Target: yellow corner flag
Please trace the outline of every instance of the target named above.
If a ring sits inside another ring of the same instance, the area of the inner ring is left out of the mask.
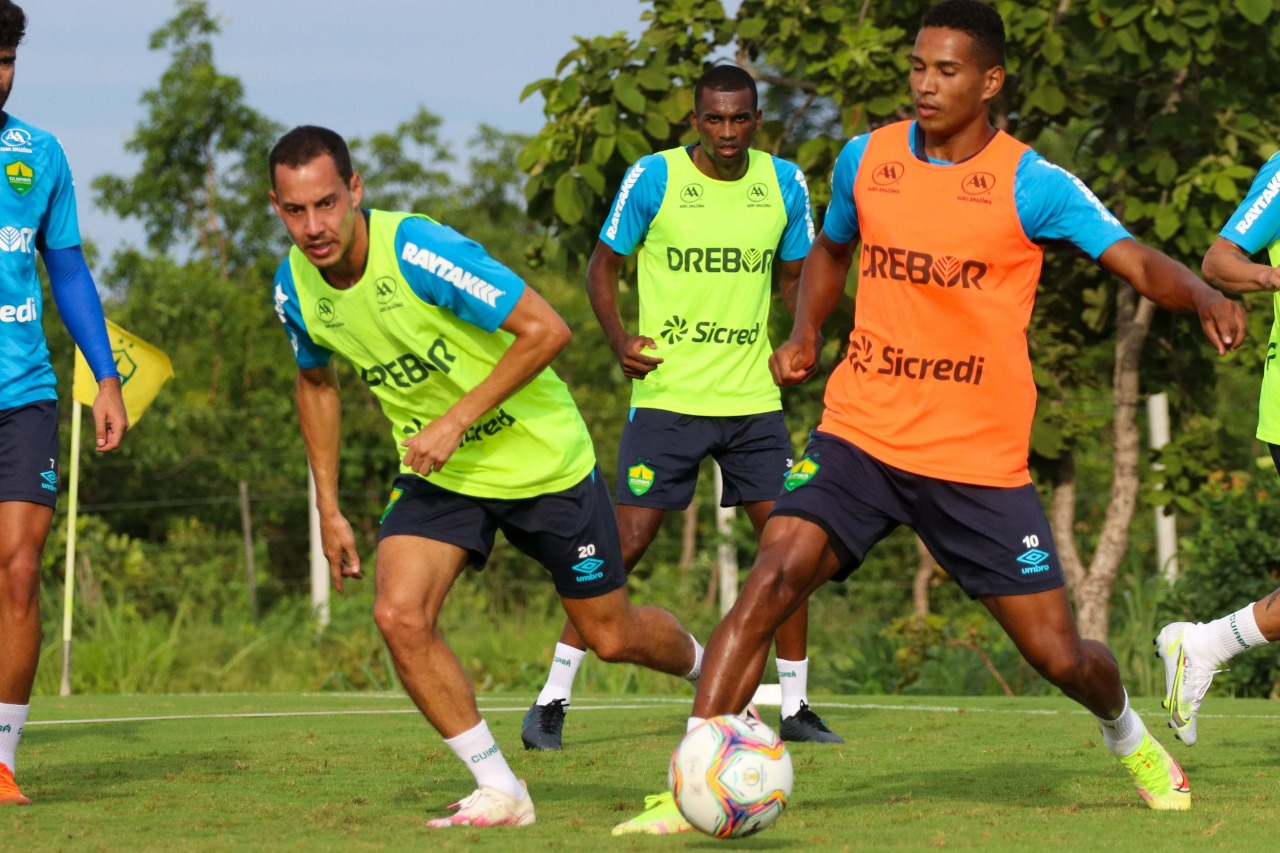
[[[174,375],[169,357],[155,346],[129,333],[108,320],[106,324],[116,367],[121,379],[123,401],[131,424],[137,424],[145,410],[154,399],[165,382]],[[73,398],[84,405],[92,406],[99,386],[82,354],[77,347],[75,357]]]

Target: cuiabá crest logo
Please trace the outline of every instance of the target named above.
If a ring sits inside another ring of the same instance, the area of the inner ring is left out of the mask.
[[[659,336],[669,344],[674,344],[682,340],[686,335],[688,330],[688,326],[686,321],[678,315],[672,315],[664,324]]]
[[[7,164],[4,168],[6,178],[9,185],[18,195],[25,195],[31,190],[34,184],[34,170],[21,160]]]
[[[810,481],[820,469],[820,465],[807,456],[793,466],[784,477],[784,486],[787,491],[792,491]]]
[[[634,495],[641,496],[651,489],[655,480],[655,472],[641,461],[636,465],[628,468],[628,486]]]

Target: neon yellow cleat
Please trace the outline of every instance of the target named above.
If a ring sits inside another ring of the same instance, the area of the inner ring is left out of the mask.
[[[683,816],[676,805],[672,792],[664,792],[660,794],[645,796],[645,809],[640,815],[614,827],[611,835],[641,834],[660,835],[682,833],[692,831],[693,827]]]
[[[1144,733],[1142,741],[1135,753],[1120,758],[1121,762],[1129,772],[1140,796],[1152,810],[1190,810],[1191,804],[1189,781],[1180,766],[1167,750],[1151,737],[1149,733]]]
[[[1190,747],[1197,741],[1197,717],[1202,702],[1216,672],[1212,667],[1205,664],[1202,657],[1188,649],[1188,641],[1201,626],[1185,622],[1176,622],[1163,627],[1156,639],[1157,653],[1164,661],[1166,680],[1166,696],[1161,705],[1169,711],[1169,724],[1178,739]]]

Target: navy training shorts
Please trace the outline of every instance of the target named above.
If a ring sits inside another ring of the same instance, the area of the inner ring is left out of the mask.
[[[781,411],[741,416],[693,416],[658,409],[632,408],[623,431],[617,462],[616,503],[665,510],[684,510],[692,501],[701,461],[711,455],[721,467],[724,485],[721,504],[725,507],[776,499],[792,458],[792,445]]]
[[[58,461],[59,430],[57,400],[43,400],[13,408],[0,411],[0,502],[19,501],[35,503],[51,507],[55,506],[60,477]]]
[[[871,547],[903,523],[913,528],[942,567],[970,597],[1030,594],[1063,587],[1064,578],[1047,519],[1033,485],[1005,488],[958,483],[908,472],[889,466],[842,438],[814,431],[803,458],[791,469],[772,515],[800,517],[823,528],[842,566],[834,579],[843,581],[860,565]]]
[[[403,474],[394,479],[391,497],[382,518],[379,540],[395,535],[412,535],[456,545],[468,551],[471,565],[482,570],[493,548],[496,531],[500,529],[511,544],[549,570],[560,597],[584,599],[602,596],[626,584],[618,530],[605,481],[597,465],[580,483],[563,491],[521,499],[478,498],[446,490],[421,477]]]

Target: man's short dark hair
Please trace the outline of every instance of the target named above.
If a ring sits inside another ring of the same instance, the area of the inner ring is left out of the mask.
[[[25,35],[26,17],[22,9],[10,0],[0,0],[0,48],[16,48],[23,40]]]
[[[758,110],[758,90],[755,80],[745,70],[733,65],[718,65],[704,72],[695,84],[695,113],[699,108],[702,94],[705,89],[724,93],[748,90],[752,95],[752,111]]]
[[[344,138],[332,130],[317,126],[305,125],[294,128],[281,137],[269,154],[269,167],[272,186],[275,186],[276,167],[282,165],[288,168],[297,168],[311,162],[320,156],[327,155],[331,157],[343,182],[349,184],[354,173],[349,150]]]
[[[964,32],[973,38],[979,59],[987,68],[1004,65],[1005,59],[1006,39],[1004,23],[999,13],[992,7],[977,0],[945,0],[927,11],[921,20],[921,29],[929,27],[948,28]]]

